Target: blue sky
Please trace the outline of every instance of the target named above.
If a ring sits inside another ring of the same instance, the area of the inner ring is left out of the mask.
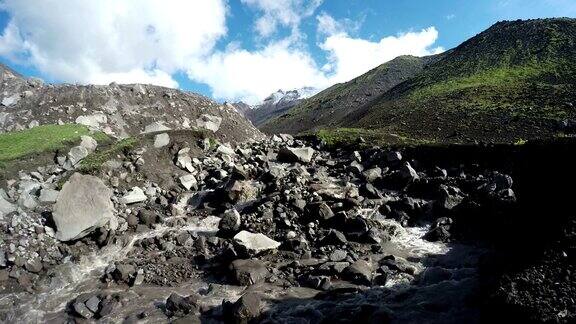
[[[220,100],[241,100],[256,102],[274,90],[312,86],[322,89],[336,82],[343,82],[401,54],[426,55],[454,47],[500,20],[567,16],[576,17],[576,0],[488,0],[480,1],[446,0],[429,1],[415,0],[391,1],[385,0],[166,0],[159,2],[152,0],[0,0],[0,61],[27,76],[37,76],[52,82],[107,83],[112,81],[152,83],[195,91]]]

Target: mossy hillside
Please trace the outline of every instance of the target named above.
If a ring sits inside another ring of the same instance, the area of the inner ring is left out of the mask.
[[[64,149],[78,143],[82,135],[89,135],[99,142],[110,141],[109,137],[103,133],[90,131],[87,126],[74,124],[68,124],[64,125],[48,125],[40,126],[25,130],[0,134],[0,167],[10,162],[36,154]]]

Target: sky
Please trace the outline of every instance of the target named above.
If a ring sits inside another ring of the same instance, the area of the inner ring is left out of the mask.
[[[347,81],[400,55],[431,55],[452,48],[501,20],[576,16],[576,0],[323,0],[0,0],[0,61],[26,76],[39,77],[47,81],[85,84],[132,83],[148,83],[197,92],[221,101],[240,101],[255,105],[277,89],[291,90],[306,87],[325,88],[336,83]]]

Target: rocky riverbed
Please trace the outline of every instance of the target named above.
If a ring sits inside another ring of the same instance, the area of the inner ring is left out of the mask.
[[[515,179],[501,170],[474,163],[437,165],[434,161],[418,160],[407,151],[376,148],[357,150],[326,148],[322,141],[298,139],[285,135],[234,145],[198,138],[186,138],[168,132],[153,135],[153,140],[112,157],[99,171],[84,175],[74,170],[74,151],[37,170],[19,173],[0,193],[0,321],[34,323],[102,322],[107,323],[190,323],[211,322],[326,323],[340,322],[405,323],[479,323],[490,294],[484,287],[500,280],[482,271],[495,254],[494,245],[479,234],[489,215],[505,215],[516,207]],[[567,321],[574,318],[573,281],[570,265],[565,280],[571,284],[555,292],[562,302],[539,314],[540,319]],[[80,146],[87,150],[97,150],[97,143],[86,137]],[[512,278],[510,295],[521,292]]]

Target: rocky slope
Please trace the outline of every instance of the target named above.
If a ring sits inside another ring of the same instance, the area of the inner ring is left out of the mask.
[[[220,105],[205,97],[195,94],[172,89],[140,84],[130,85],[121,85],[113,84],[106,86],[49,85],[34,79],[26,79],[3,66],[0,69],[0,94],[2,98],[0,108],[0,132],[14,131],[39,125],[54,124],[77,123],[86,125],[116,137],[127,137],[149,132],[171,129],[182,129],[203,128],[206,124],[206,116],[213,116],[214,128],[219,135],[227,136],[229,141],[242,141],[261,136],[260,132],[232,108],[225,105]]]
[[[520,243],[535,233],[530,221],[517,232],[506,223],[516,220],[514,211],[528,192],[521,172],[519,184],[489,159],[469,156],[463,160],[448,152],[371,148],[360,150],[326,150],[322,141],[297,139],[287,135],[231,146],[191,132],[169,131],[142,136],[134,145],[106,156],[100,168],[84,169],[82,162],[93,158],[90,154],[75,165],[68,164],[70,157],[14,176],[0,196],[0,320],[7,322],[81,322],[87,320],[103,322],[285,322],[289,321],[326,322],[354,322],[360,319],[375,322],[475,323],[494,315],[491,309],[520,309],[518,320],[553,320],[563,322],[575,320],[573,250],[554,249],[546,267],[522,268],[555,293],[546,295],[543,305],[533,287],[518,284],[524,276],[517,270],[500,282],[501,265],[497,262],[495,246],[513,246],[502,239],[512,237]],[[103,151],[93,139],[85,137],[79,147],[99,154]],[[541,243],[553,231],[537,225]],[[499,288],[514,286],[507,296]],[[552,269],[568,272],[559,278]],[[576,236],[566,236],[568,247]]]
[[[234,107],[253,123],[257,127],[285,113],[307,98],[309,98],[317,92],[314,88],[306,87],[305,88],[288,91],[279,90],[268,97],[260,104],[253,107],[248,107],[252,109],[246,109],[247,105],[241,102],[234,104]]]
[[[424,141],[470,143],[479,141],[512,143],[528,139],[553,137],[573,133],[576,128],[573,93],[576,77],[576,66],[574,59],[576,52],[576,20],[567,18],[508,21],[498,23],[443,55],[440,60],[433,62],[411,78],[351,112],[345,111],[345,117],[338,119],[332,124],[320,123],[332,128],[343,127],[369,129]],[[288,131],[293,127],[296,132],[315,128],[311,123],[302,128],[295,127],[307,119],[289,113],[262,128],[266,131]],[[313,111],[321,111],[322,104],[318,103],[311,106],[303,105],[304,115],[314,117]],[[331,114],[322,112],[326,119]],[[350,96],[345,100],[353,100],[354,96]],[[313,97],[309,102],[316,102]],[[339,109],[332,109],[337,114]]]
[[[423,57],[401,56],[370,71],[363,75],[348,82],[335,85],[302,102],[288,110],[284,110],[282,114],[277,114],[278,118],[271,118],[261,125],[257,125],[264,131],[270,133],[281,132],[296,134],[300,132],[333,127],[340,124],[348,115],[367,105],[389,90],[419,73],[426,65],[439,59],[440,56]]]

